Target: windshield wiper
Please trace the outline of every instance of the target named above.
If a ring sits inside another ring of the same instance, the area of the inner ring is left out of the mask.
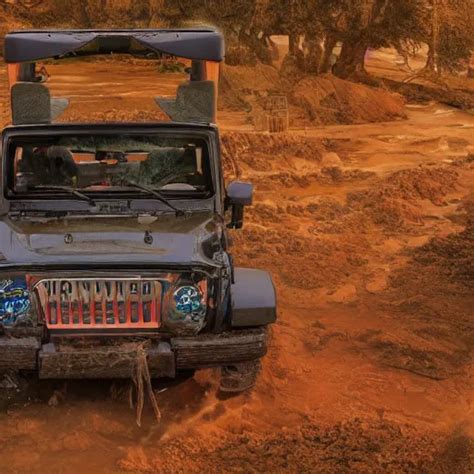
[[[158,191],[152,188],[126,179],[120,180],[125,184],[129,186],[143,191],[155,197],[161,202],[168,206],[170,208],[174,210],[177,217],[185,215],[184,211],[181,210],[176,207],[168,200]]]
[[[96,205],[95,201],[90,197],[75,189],[71,187],[58,185],[36,185],[28,188],[31,190],[54,190],[63,191],[68,193],[79,198],[88,202],[93,206]]]
[[[172,173],[174,174],[170,174],[161,179],[156,185],[157,188],[160,188],[168,184],[175,179],[181,177],[182,175],[182,173]]]

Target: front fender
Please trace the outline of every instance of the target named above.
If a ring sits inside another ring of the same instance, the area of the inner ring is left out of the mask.
[[[270,275],[268,272],[260,270],[243,268],[235,268],[235,281],[231,287],[231,323],[233,327],[251,327],[267,325],[276,322],[276,295],[274,286]]]

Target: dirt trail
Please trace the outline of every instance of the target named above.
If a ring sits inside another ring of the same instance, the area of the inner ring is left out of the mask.
[[[244,231],[234,233],[236,263],[271,270],[278,290],[279,320],[273,330],[271,346],[255,391],[226,401],[216,398],[215,374],[205,370],[192,379],[157,394],[164,420],[160,426],[154,425],[151,410],[144,428],[138,429],[124,399],[110,396],[109,384],[69,384],[65,401],[54,408],[38,400],[0,414],[0,472],[232,472],[472,472],[474,466],[474,368],[472,357],[474,342],[473,288],[474,222],[474,116],[434,104],[421,107],[407,107],[408,120],[386,123],[295,129],[284,135],[255,134],[232,113],[221,112],[227,178],[251,179],[256,185],[256,204],[248,213]],[[78,111],[86,113],[91,104],[84,104]],[[52,394],[46,389],[43,400]]]

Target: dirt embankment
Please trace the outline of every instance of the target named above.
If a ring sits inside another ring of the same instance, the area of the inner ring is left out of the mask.
[[[474,94],[473,90],[461,89],[452,88],[448,83],[434,84],[429,85],[412,83],[405,83],[387,79],[382,79],[381,84],[386,88],[404,96],[407,101],[415,103],[435,101],[464,110],[470,111],[474,111]]]
[[[387,121],[404,118],[404,100],[398,95],[385,90],[343,80],[329,74],[321,76],[309,76],[296,81],[291,81],[280,76],[276,68],[260,64],[255,67],[235,66],[226,66],[223,72],[220,105],[221,111],[245,111],[251,115],[259,112],[263,106],[268,95],[285,95],[289,101],[290,122],[293,126],[327,124],[349,124]]]
[[[219,107],[221,110],[242,111],[250,111],[252,106],[251,102],[260,100],[273,92],[282,92],[283,86],[278,70],[274,67],[258,63],[255,67],[247,66],[234,66],[224,65],[221,78],[220,87],[220,96]]]
[[[245,167],[250,168],[272,179],[283,179],[287,176],[291,181],[292,177],[288,173],[272,174],[272,170],[279,167],[280,163],[285,161],[288,155],[315,163],[319,162],[326,151],[323,141],[319,139],[302,139],[296,136],[286,135],[279,135],[269,136],[264,134],[231,132],[221,134],[221,143],[225,176],[230,179],[241,177]]]
[[[293,93],[295,104],[300,105],[306,112],[310,120],[316,124],[350,124],[388,121],[405,118],[404,101],[401,96],[384,90],[349,82],[328,74],[321,76],[305,78],[296,84]]]

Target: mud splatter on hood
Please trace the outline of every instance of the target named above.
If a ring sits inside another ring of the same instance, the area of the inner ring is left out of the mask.
[[[107,264],[170,264],[189,263],[215,265],[206,249],[209,243],[220,236],[223,224],[209,211],[182,217],[167,215],[156,217],[122,217],[106,218],[90,217],[77,219],[14,221],[7,218],[0,221],[0,266],[22,265]]]

